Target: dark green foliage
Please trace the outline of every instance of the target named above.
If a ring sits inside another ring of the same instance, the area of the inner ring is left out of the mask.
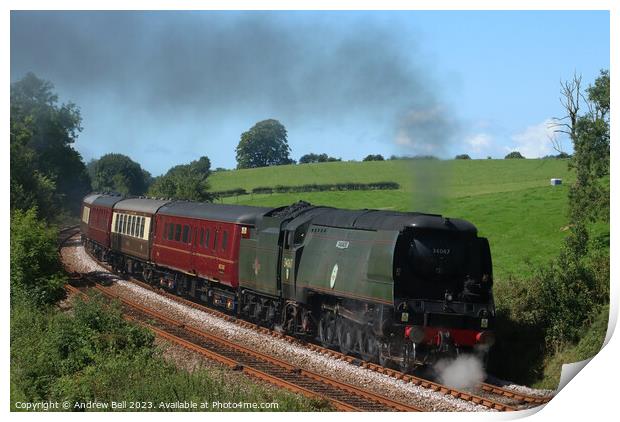
[[[609,73],[602,71],[594,86],[587,89],[590,105],[586,114],[579,116],[580,77],[563,84],[564,104],[572,124],[558,123],[558,127],[566,128],[573,142],[574,153],[570,161],[570,167],[575,170],[576,178],[569,191],[569,232],[558,256],[546,266],[540,268],[532,280],[505,284],[495,291],[498,302],[498,317],[505,319],[498,329],[500,334],[510,325],[516,331],[497,352],[506,353],[502,358],[504,362],[510,361],[510,356],[518,356],[532,363],[532,367],[524,368],[520,378],[511,372],[519,365],[506,365],[502,362],[496,363],[501,376],[509,376],[525,382],[544,376],[542,384],[548,387],[558,382],[560,360],[577,356],[582,360],[598,352],[605,331],[600,326],[608,310],[610,273],[609,256],[609,231],[596,235],[593,226],[609,220],[609,102]],[[539,358],[531,356],[533,350]],[[528,338],[523,337],[523,333],[529,334]],[[528,344],[524,350],[522,343]]]
[[[216,198],[223,198],[227,197],[243,195],[247,195],[248,193],[245,189],[241,188],[234,188],[236,189],[232,189],[223,191],[211,192],[212,195]]]
[[[431,155],[421,155],[409,156],[405,155],[403,156],[391,155],[389,159],[392,160],[439,160],[439,158]]]
[[[11,294],[11,304],[18,300],[25,301],[40,306],[53,303],[63,296],[63,284],[65,280],[59,260],[57,248],[57,230],[49,227],[38,216],[35,208],[26,211],[16,210],[12,212],[10,230],[10,258],[11,272],[10,276]]]
[[[159,404],[179,401],[210,402],[277,402],[280,411],[303,410],[329,410],[325,403],[305,400],[284,392],[274,391],[257,386],[240,375],[231,375],[230,371],[200,370],[190,373],[179,369],[164,360],[154,345],[154,335],[144,328],[125,322],[118,307],[108,308],[95,297],[86,302],[79,300],[73,302],[72,312],[64,313],[51,309],[44,311],[21,302],[11,309],[11,399],[13,411],[16,401],[34,402],[45,401],[93,402],[108,403],[112,401],[152,402],[160,412]]]
[[[27,209],[36,205],[43,217],[50,218],[56,215],[60,210],[65,209],[75,214],[79,211],[80,200],[90,189],[90,181],[80,155],[72,147],[81,129],[81,118],[79,110],[76,105],[71,103],[58,105],[58,97],[53,92],[53,85],[49,82],[38,79],[33,73],[28,73],[25,77],[11,85],[10,147],[11,159],[11,209]]]
[[[208,192],[209,187],[207,179],[211,173],[210,168],[210,161],[208,157],[204,156],[187,164],[174,166],[164,175],[156,178],[150,188],[148,194],[153,197],[170,198],[175,199],[190,200],[202,202],[206,201],[210,201],[216,196],[212,193]]]
[[[369,155],[368,155],[362,160],[365,161],[384,161],[384,157],[380,154],[373,155],[371,154]]]
[[[253,194],[270,194],[274,192],[281,193],[315,192],[330,191],[368,190],[392,190],[399,189],[400,185],[395,182],[375,182],[373,183],[348,183],[326,184],[311,184],[292,186],[288,186],[278,185],[274,187],[257,187],[251,190]]]
[[[512,151],[514,152],[511,152],[504,157],[504,159],[523,159],[525,158],[521,153],[517,151]]]
[[[284,126],[278,121],[274,119],[270,119],[256,123],[249,131],[245,132],[241,135],[241,139],[236,149],[237,168],[252,168],[276,165],[292,164],[294,161],[290,157],[291,150],[288,144],[287,137],[287,132]]]
[[[608,118],[610,107],[610,79],[609,70],[603,69],[593,85],[587,88],[586,90],[589,100],[595,107],[593,111],[595,118],[605,120]]]
[[[129,157],[122,154],[110,153],[88,163],[88,169],[92,182],[92,187],[94,191],[103,192],[115,192],[127,195],[143,195],[146,191],[150,182],[151,177],[149,173],[141,168],[140,164],[132,160]]]
[[[472,158],[467,154],[460,154],[455,157],[455,159],[466,159],[468,160]]]
[[[299,160],[299,164],[315,163],[330,162],[336,162],[343,160],[340,158],[331,157],[324,153],[320,154],[309,153],[302,156]]]
[[[572,157],[572,156],[567,153],[563,152],[561,152],[556,155],[546,155],[541,159],[568,159]]]
[[[578,116],[575,120],[570,132],[573,143],[574,152],[570,162],[570,167],[574,169],[576,174],[576,181],[571,188],[569,196],[571,205],[570,210],[571,221],[585,223],[602,219],[609,221],[609,187],[600,182],[602,177],[609,175],[610,161],[609,87],[610,82],[608,71],[601,71],[601,76],[596,80],[595,84],[587,89],[588,96],[591,106],[589,112],[582,116]]]

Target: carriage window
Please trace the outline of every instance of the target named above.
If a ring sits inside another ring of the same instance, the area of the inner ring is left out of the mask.
[[[203,247],[204,245],[204,228],[201,228],[200,231],[200,246]]]
[[[217,247],[217,231],[214,232],[214,238],[213,247],[214,251]]]
[[[190,229],[188,225],[184,225],[183,228],[183,235],[182,239],[183,243],[188,243],[189,241],[189,235]]]
[[[207,250],[208,249],[210,236],[210,231],[207,227],[207,229],[205,229],[205,239],[204,246]]]
[[[223,233],[222,242],[222,246],[221,244],[222,250],[225,250],[227,245],[227,241],[228,233],[229,232],[225,231]]]
[[[176,241],[180,241],[181,239],[181,234],[182,226],[179,224],[177,224],[176,227],[175,236],[174,240]]]
[[[120,222],[119,219],[119,215],[117,214],[115,214],[115,226],[114,231],[118,233],[119,229]]]
[[[133,236],[137,236],[137,218],[136,216],[132,216],[131,219],[132,223],[131,228],[131,235]]]
[[[170,223],[169,226],[168,236],[168,240],[173,240],[174,234],[174,224]]]
[[[126,217],[125,215],[121,214],[120,216],[121,222],[120,233],[123,234],[124,234],[126,225],[125,217]]]
[[[142,238],[144,237],[145,221],[145,217],[140,217],[140,226],[139,237]]]
[[[168,230],[168,223],[165,223],[165,225],[163,231],[163,238],[167,238]]]

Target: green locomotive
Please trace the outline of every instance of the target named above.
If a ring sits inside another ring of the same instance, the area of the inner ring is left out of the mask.
[[[277,325],[292,334],[315,337],[325,346],[360,355],[365,360],[396,364],[403,370],[429,362],[438,357],[468,351],[484,354],[493,342],[492,328],[495,313],[492,292],[492,267],[488,240],[477,236],[477,229],[469,222],[435,215],[374,210],[346,210],[315,206],[301,202],[288,207],[275,209],[262,215],[240,244],[239,279],[239,313],[256,322]]]

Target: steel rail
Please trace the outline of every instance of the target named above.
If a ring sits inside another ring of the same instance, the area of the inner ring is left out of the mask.
[[[418,407],[398,402],[371,392],[340,382],[310,371],[302,370],[288,363],[278,359],[250,349],[222,338],[186,325],[158,312],[110,292],[108,288],[95,284],[94,288],[110,299],[117,300],[128,309],[136,311],[143,316],[137,316],[126,311],[125,317],[145,326],[161,337],[234,369],[239,370],[248,375],[300,394],[310,397],[315,397],[328,400],[336,409],[346,411],[390,410],[407,411],[422,411]],[[248,365],[248,359],[244,359],[244,363],[218,352],[202,346],[195,341],[190,341],[153,324],[153,319],[169,327],[205,340],[211,344],[217,345],[250,357],[250,360],[259,360],[258,364]],[[69,285],[68,291],[84,293],[75,287]],[[268,373],[267,368],[276,374]],[[331,396],[339,392],[338,397]],[[296,383],[295,379],[302,381]]]
[[[520,409],[514,406],[454,388],[426,379],[359,359],[313,343],[303,341],[299,339],[251,322],[240,319],[191,300],[160,289],[133,277],[127,277],[128,280],[144,288],[193,308],[207,313],[246,328],[282,339],[294,344],[306,347],[311,350],[385,375],[427,389],[499,411],[515,411]],[[487,393],[494,394],[526,404],[532,404],[539,405],[544,404],[551,400],[553,396],[539,397],[529,395],[486,383],[482,383],[476,387]],[[107,264],[99,261],[89,253],[89,256],[109,271],[114,273],[113,269]]]

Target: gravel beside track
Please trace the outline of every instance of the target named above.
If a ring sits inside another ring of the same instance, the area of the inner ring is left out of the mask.
[[[281,339],[245,328],[164,297],[110,273],[89,256],[76,238],[66,243],[61,253],[68,271],[84,273],[99,272],[108,274],[115,293],[183,321],[188,325],[227,338],[231,338],[247,347],[253,348],[263,353],[285,360],[298,367],[333,377],[350,384],[362,387],[398,401],[414,405],[429,411],[491,411],[486,407],[482,406],[436,392],[363,368],[314,352],[301,345],[296,345]],[[520,386],[503,385],[504,388],[512,388],[521,393],[532,395],[545,395],[546,391],[535,390]]]

